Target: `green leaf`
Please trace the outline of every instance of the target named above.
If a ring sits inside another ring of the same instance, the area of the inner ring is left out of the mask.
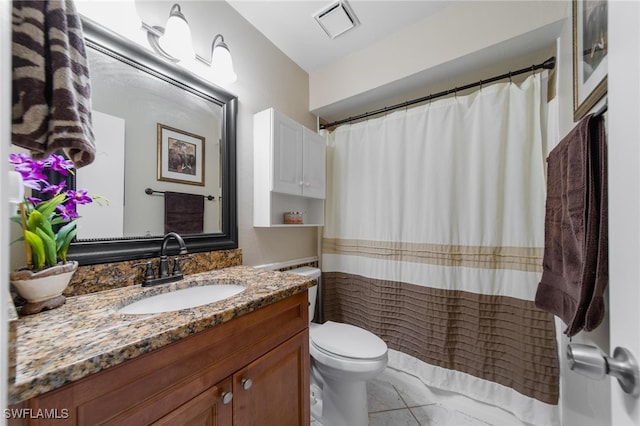
[[[68,235],[75,229],[78,222],[77,220],[72,220],[72,221],[68,223],[62,227],[58,230],[58,234],[56,236],[56,244],[59,251],[61,246],[66,240]]]
[[[56,225],[66,223],[68,223],[67,220],[59,216],[54,216],[50,221],[51,225]]]
[[[47,219],[55,210],[57,206],[64,202],[66,198],[66,193],[61,193],[50,199],[42,202],[36,207],[36,211],[39,211]]]
[[[56,245],[58,253],[64,245],[68,245],[71,241],[68,236],[73,233],[72,239],[76,233],[76,229],[77,221],[73,220],[60,228],[56,236]]]
[[[57,259],[56,244],[54,239],[50,237],[47,233],[40,228],[37,228],[36,231],[37,236],[40,237],[43,243],[45,259],[46,266],[55,266],[57,263]]]
[[[68,232],[65,237],[64,240],[58,249],[58,255],[63,262],[67,262],[67,254],[69,247],[70,244],[75,237],[77,233],[77,229],[73,228],[70,232]]]
[[[10,242],[10,246],[11,245],[18,242],[24,242],[25,240],[25,239],[24,235]]]
[[[52,228],[52,224],[48,221],[47,220],[43,220],[38,226],[38,228],[43,230],[51,239],[55,239],[55,235]]]
[[[31,232],[35,232],[38,227],[40,227],[41,223],[45,220],[45,218],[40,211],[35,210],[28,215],[27,222],[27,229],[31,231]]]
[[[44,244],[41,238],[36,234],[28,230],[24,230],[24,237],[31,247],[33,262],[36,269],[42,269],[45,263],[45,257]]]

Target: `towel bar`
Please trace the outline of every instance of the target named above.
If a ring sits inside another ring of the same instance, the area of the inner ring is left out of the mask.
[[[150,188],[146,188],[145,191],[145,193],[149,195],[158,194],[165,194],[165,191],[162,191],[154,190]],[[207,200],[211,201],[215,200],[215,196],[209,195],[203,195]]]

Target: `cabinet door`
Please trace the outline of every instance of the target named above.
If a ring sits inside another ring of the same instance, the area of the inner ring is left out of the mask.
[[[232,382],[230,378],[219,384],[208,389],[152,424],[154,426],[171,426],[175,425],[188,426],[232,426],[232,401],[233,395],[231,394]]]
[[[273,119],[273,174],[272,191],[295,195],[301,195],[302,191],[302,177],[303,127],[294,121],[274,110]]]
[[[323,199],[325,198],[326,176],[326,147],[325,140],[323,136],[304,127],[303,136],[303,196]]]
[[[245,426],[297,426],[310,423],[310,413],[309,360],[308,349],[309,339],[307,329],[266,354],[235,374],[233,378],[234,382],[234,424]]]

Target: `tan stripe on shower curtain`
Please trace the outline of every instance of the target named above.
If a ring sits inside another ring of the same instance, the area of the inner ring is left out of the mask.
[[[531,272],[542,272],[542,265],[543,247],[501,247],[469,246],[438,244],[399,242],[395,241],[381,241],[329,238],[324,238],[322,248],[323,254],[352,254],[365,257],[408,262],[416,262],[435,265],[498,269],[510,269]]]

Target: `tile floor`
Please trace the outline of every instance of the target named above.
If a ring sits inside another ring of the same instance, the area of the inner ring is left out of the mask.
[[[388,367],[379,377],[371,381],[367,385],[369,408],[369,426],[528,426],[509,413],[499,408],[483,404],[461,395],[429,388],[415,377]],[[335,426],[333,425],[322,425],[318,422],[312,420],[311,426]]]

